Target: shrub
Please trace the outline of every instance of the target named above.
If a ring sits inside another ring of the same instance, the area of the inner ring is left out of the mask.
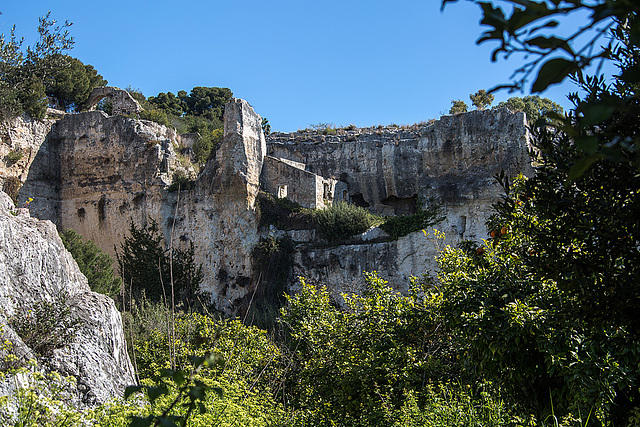
[[[63,347],[71,342],[80,326],[80,320],[71,317],[71,310],[66,303],[67,296],[59,293],[51,302],[43,300],[38,302],[26,313],[11,317],[8,323],[22,339],[24,343],[36,353],[43,357],[49,357],[53,350]]]
[[[81,272],[87,277],[89,285],[92,291],[102,293],[116,300],[121,288],[121,281],[120,277],[114,275],[113,266],[113,259],[107,254],[103,252],[90,240],[83,242],[81,236],[71,228],[59,234],[66,249],[70,252],[77,264]]]
[[[195,186],[196,181],[191,178],[180,171],[176,171],[173,175],[172,179],[172,183],[167,187],[167,191],[172,192],[178,191],[179,188],[181,192],[182,191],[187,191],[192,190]]]
[[[8,166],[9,165],[13,164],[23,158],[23,153],[21,149],[16,149],[11,151],[6,155],[5,156],[5,160]]]
[[[337,202],[325,209],[316,211],[315,215],[318,225],[318,230],[322,236],[330,242],[340,241],[368,230],[378,218],[362,207],[342,202]]]
[[[150,109],[148,110],[144,110],[139,113],[139,117],[142,119],[152,121],[165,126],[171,126],[167,115],[164,111],[156,109]]]
[[[440,216],[440,207],[435,205],[425,208],[419,203],[416,214],[410,215],[396,216],[387,218],[379,227],[388,234],[394,240],[407,235],[413,232],[423,230],[428,227],[432,226],[442,221],[444,217]]]
[[[282,311],[282,322],[289,327],[292,340],[294,377],[290,379],[292,404],[312,414],[307,425],[385,425],[385,408],[398,408],[404,400],[404,392],[411,390],[420,393],[426,382],[444,380],[456,366],[450,352],[450,343],[444,329],[439,326],[436,314],[439,299],[434,297],[430,286],[414,282],[410,293],[406,296],[394,291],[374,273],[364,276],[369,290],[363,295],[344,295],[346,308],[342,310],[336,307],[326,288],[318,288],[302,280],[302,290],[294,296],[288,296],[289,305]]]

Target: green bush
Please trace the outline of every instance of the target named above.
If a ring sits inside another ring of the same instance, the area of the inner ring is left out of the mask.
[[[324,209],[315,211],[315,215],[318,225],[318,230],[321,236],[331,242],[335,242],[346,239],[366,231],[379,219],[365,209],[361,207],[343,202],[337,202]]]
[[[72,318],[71,311],[66,302],[67,298],[66,294],[59,294],[50,301],[43,300],[38,302],[26,313],[14,316],[9,319],[8,323],[20,337],[27,346],[40,356],[47,357],[56,349],[63,347],[72,341],[81,325],[80,320]]]
[[[407,235],[413,232],[423,230],[440,222],[445,218],[440,215],[440,206],[433,205],[425,209],[424,207],[418,206],[417,212],[412,215],[388,217],[379,227],[389,235],[394,240]]]
[[[187,191],[192,190],[195,186],[196,181],[192,179],[188,176],[183,173],[178,171],[174,173],[172,179],[172,183],[167,187],[167,191],[172,192],[178,191],[179,188],[181,192],[182,191]]]
[[[59,234],[66,249],[70,252],[77,264],[81,272],[87,277],[89,285],[92,291],[106,295],[116,300],[121,289],[121,278],[115,275],[113,269],[113,259],[107,254],[103,252],[90,240],[83,242],[81,236],[71,228]]]
[[[157,109],[145,109],[138,114],[141,119],[152,121],[165,126],[170,126],[169,118],[165,112],[161,110]]]
[[[365,274],[368,291],[364,296],[344,295],[346,310],[338,309],[326,289],[319,289],[302,281],[302,291],[289,298],[289,305],[282,311],[282,320],[289,328],[292,339],[291,347],[294,352],[294,373],[291,379],[291,399],[295,406],[310,413],[309,425],[385,425],[385,408],[399,408],[404,400],[404,392],[411,390],[420,393],[426,381],[440,381],[449,377],[455,370],[455,360],[450,352],[449,340],[444,329],[438,324],[436,310],[440,300],[434,297],[430,288],[415,281],[410,292],[405,296],[394,291],[375,274]]]
[[[23,158],[23,153],[21,149],[16,149],[11,151],[6,155],[5,156],[5,160],[8,165],[14,164],[18,161]]]

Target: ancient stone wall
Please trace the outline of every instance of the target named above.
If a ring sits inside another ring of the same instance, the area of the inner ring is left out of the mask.
[[[287,198],[307,208],[317,208],[322,209],[333,202],[337,192],[339,201],[342,195],[341,188],[337,181],[331,178],[327,179],[305,170],[305,165],[285,159],[279,159],[266,155],[261,180],[262,188],[266,191],[273,194],[279,198]]]
[[[98,87],[93,89],[93,90],[85,104],[85,109],[89,111],[93,111],[102,99],[107,98],[111,101],[112,113],[114,115],[129,115],[138,113],[143,110],[139,104],[131,95],[128,91],[113,87]]]

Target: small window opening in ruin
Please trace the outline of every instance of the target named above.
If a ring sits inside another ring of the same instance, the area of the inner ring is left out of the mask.
[[[333,196],[332,192],[330,191],[330,187],[329,183],[324,183],[323,186],[323,199],[328,200],[332,200]]]
[[[347,190],[343,190],[343,192],[342,197],[343,201],[348,201],[349,199],[348,191]]]
[[[277,197],[280,198],[286,198],[288,194],[288,186],[286,185],[279,185],[277,191]]]
[[[83,208],[79,208],[77,211],[77,215],[79,219],[84,219],[86,214],[85,209]]]

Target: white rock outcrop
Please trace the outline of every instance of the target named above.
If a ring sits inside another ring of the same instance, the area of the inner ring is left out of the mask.
[[[92,292],[70,253],[65,249],[54,225],[49,221],[37,220],[24,213],[14,215],[12,202],[5,193],[0,192],[0,337],[2,341],[9,340],[11,349],[23,362],[36,356],[9,325],[11,317],[24,316],[41,301],[53,302],[59,295],[65,295],[71,318],[80,320],[79,329],[72,341],[60,348],[54,349],[49,357],[39,360],[43,369],[57,371],[64,376],[73,375],[77,381],[73,394],[77,402],[90,406],[101,403],[122,394],[126,386],[135,382],[133,369],[127,353],[121,316],[111,298]],[[0,384],[0,390],[8,389]]]

